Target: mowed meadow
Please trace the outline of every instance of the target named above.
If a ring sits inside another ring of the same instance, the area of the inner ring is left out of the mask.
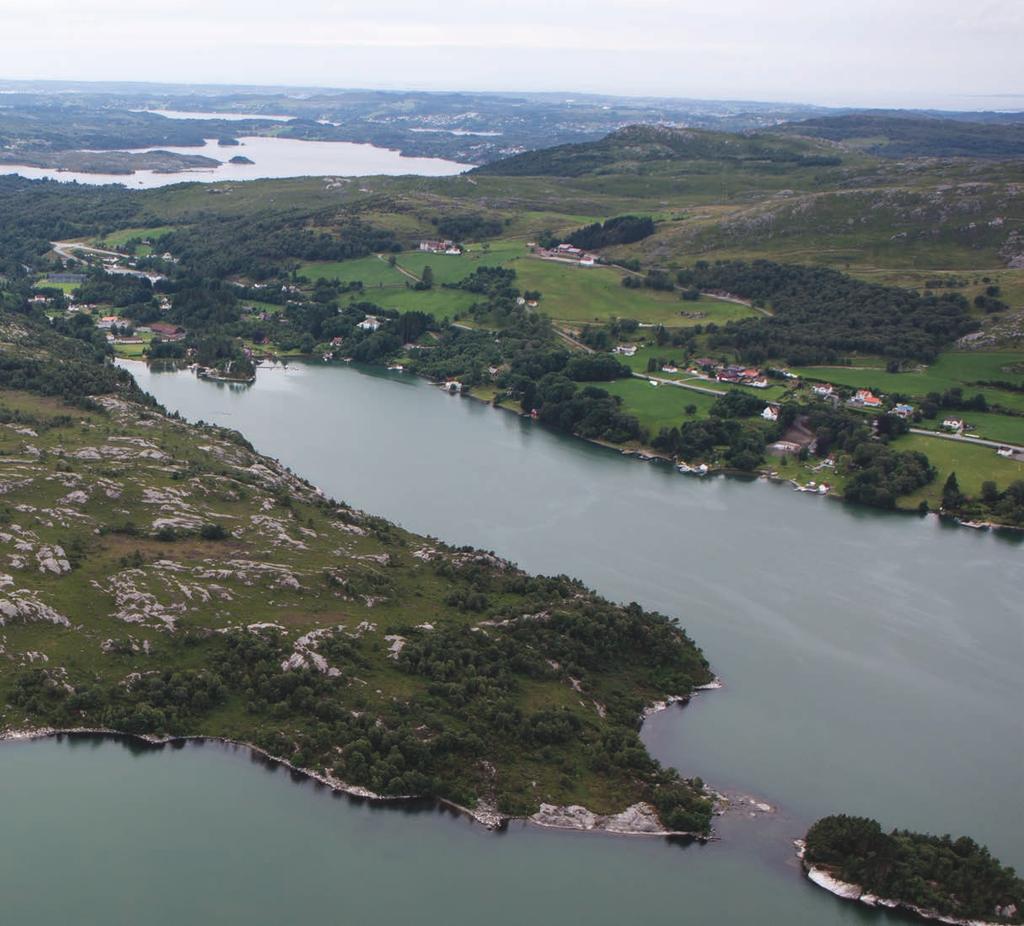
[[[454,317],[474,302],[472,294],[445,287],[465,279],[478,267],[505,267],[515,270],[518,289],[538,292],[542,295],[538,309],[557,323],[575,327],[626,318],[651,326],[684,327],[710,323],[721,323],[755,314],[753,310],[736,303],[705,296],[694,302],[682,302],[678,293],[622,286],[628,272],[613,266],[582,267],[574,263],[541,259],[532,255],[524,240],[502,239],[493,242],[470,245],[461,256],[413,251],[398,253],[393,264],[384,255],[337,262],[306,262],[298,268],[299,275],[311,280],[322,278],[348,283],[362,281],[365,293],[349,297],[375,302],[384,308],[425,311],[437,318]],[[435,283],[431,290],[416,291],[411,288],[429,266]]]

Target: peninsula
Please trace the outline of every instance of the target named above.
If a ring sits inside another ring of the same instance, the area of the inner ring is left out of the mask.
[[[621,832],[708,834],[713,803],[703,784],[658,765],[637,735],[643,709],[666,696],[684,698],[713,680],[707,661],[685,632],[667,617],[608,602],[567,577],[532,577],[491,553],[423,538],[325,497],[275,461],[256,454],[241,435],[168,416],[89,346],[18,315],[0,315],[0,666],[0,728],[8,738],[65,730],[102,730],[149,738],[214,737],[246,744],[341,789],[373,797],[431,796],[459,806],[492,827],[513,816],[553,825]]]

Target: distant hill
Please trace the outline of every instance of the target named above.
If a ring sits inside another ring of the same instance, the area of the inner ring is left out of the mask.
[[[633,125],[618,130],[596,141],[568,144],[521,154],[479,167],[473,173],[496,176],[559,176],[572,177],[609,170],[619,165],[695,160],[731,161],[739,163],[756,163],[763,162],[811,166],[837,165],[841,161],[828,147],[803,139],[767,134],[735,134],[694,129],[651,125]]]
[[[1024,157],[1024,123],[1011,121],[974,122],[928,115],[870,112],[811,119],[779,126],[776,130],[783,133],[810,136],[853,145],[874,155],[889,157],[944,157],[1011,158]]]

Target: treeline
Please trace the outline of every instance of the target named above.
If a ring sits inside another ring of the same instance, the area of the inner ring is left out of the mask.
[[[753,300],[755,305],[770,306],[773,316],[743,319],[726,324],[709,337],[710,348],[736,350],[747,362],[758,363],[776,357],[794,364],[811,364],[831,361],[854,352],[930,361],[949,343],[975,328],[966,299],[959,293],[921,295],[911,290],[864,282],[831,269],[757,260],[752,262],[736,261],[701,262],[678,273],[678,283],[705,291],[724,291]]]
[[[50,396],[58,396],[72,404],[88,403],[88,397],[113,393],[127,394],[142,401],[143,396],[131,374],[107,362],[111,352],[103,336],[87,318],[58,319],[52,326],[42,313],[4,314],[0,315],[0,321],[8,322],[15,319],[20,332],[0,353],[0,386]]]
[[[598,222],[578,229],[565,238],[566,242],[585,250],[592,250],[607,246],[632,243],[643,239],[653,234],[655,230],[654,220],[648,216],[624,215],[611,218],[602,223]]]
[[[401,246],[392,231],[376,228],[356,218],[348,219],[328,233],[306,226],[306,219],[291,219],[278,215],[260,217],[206,217],[203,222],[178,228],[160,237],[156,244],[158,251],[171,251],[196,277],[221,279],[233,275],[242,275],[258,281],[286,274],[299,261],[341,260],[366,256],[379,251],[401,251]],[[333,222],[336,217],[332,214],[323,220]],[[309,219],[316,226],[316,216]]]
[[[807,832],[805,854],[806,865],[827,867],[842,881],[858,884],[867,892],[883,898],[901,901],[944,916],[988,922],[1021,923],[1024,910],[1024,883],[1010,867],[1002,865],[987,849],[968,837],[935,836],[900,830],[884,833],[878,821],[863,817],[836,815],[818,820]]]
[[[942,511],[970,521],[981,521],[992,520],[1000,523],[1019,526],[1024,525],[1024,480],[1016,480],[1004,489],[1000,489],[995,480],[984,480],[977,495],[971,496],[962,491],[955,471],[950,473],[944,485],[942,497]]]

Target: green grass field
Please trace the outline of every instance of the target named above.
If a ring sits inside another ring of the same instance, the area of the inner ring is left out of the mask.
[[[944,439],[918,435],[906,435],[893,442],[892,446],[896,449],[906,451],[916,450],[925,453],[938,471],[938,476],[933,482],[918,492],[900,499],[903,507],[914,507],[922,500],[927,500],[930,507],[936,510],[940,507],[943,486],[950,472],[955,472],[962,491],[968,495],[976,495],[980,492],[982,481],[995,480],[1000,488],[1004,488],[1011,482],[1024,478],[1024,465],[998,456],[994,449]]]
[[[355,295],[353,301],[364,299],[372,302],[383,308],[405,311],[421,311],[432,315],[439,320],[445,317],[452,319],[457,314],[466,311],[478,297],[469,292],[436,286],[430,290],[424,291],[414,290],[402,284],[398,286],[388,286],[368,289],[361,296]]]
[[[801,376],[856,388],[873,388],[889,394],[899,393],[919,397],[931,392],[943,392],[950,388],[961,387],[967,396],[983,392],[990,404],[998,403],[1012,409],[1024,411],[1024,394],[968,385],[978,381],[1004,381],[1024,386],[1024,352],[1016,351],[982,352],[951,351],[940,355],[937,361],[921,372],[889,373],[882,368],[810,367],[795,369]]]
[[[58,289],[66,295],[70,295],[78,288],[79,284],[49,282],[44,278],[39,280],[34,284],[34,288],[39,289]]]
[[[117,248],[134,238],[156,238],[175,230],[175,226],[165,225],[157,226],[128,228],[112,232],[94,239],[96,245],[102,247]]]
[[[975,426],[968,435],[995,441],[1002,441],[1024,447],[1024,417],[1017,417],[992,413],[968,412],[954,412],[949,414],[962,418],[967,424]],[[917,426],[930,429],[938,427],[943,416],[939,415],[935,421],[923,421]]]
[[[298,273],[312,280],[322,277],[346,282],[361,280],[366,288],[362,297],[386,308],[426,311],[438,318],[466,310],[474,300],[471,294],[445,289],[439,284],[459,282],[480,266],[505,266],[516,270],[518,289],[542,292],[541,310],[558,322],[577,324],[606,321],[613,317],[632,317],[643,323],[680,327],[715,321],[720,323],[752,314],[746,307],[706,297],[696,302],[682,302],[677,294],[622,287],[623,272],[612,268],[583,268],[570,264],[544,261],[529,257],[523,241],[504,239],[485,245],[470,245],[462,256],[407,251],[397,255],[396,267],[375,256],[340,262],[312,262],[301,265]],[[420,277],[425,267],[430,265],[436,286],[431,291],[413,291],[406,286],[411,276]],[[701,318],[685,318],[682,313],[704,313]]]
[[[677,293],[655,291],[648,289],[628,289],[622,286],[623,272],[609,267],[585,267],[534,258],[525,258],[512,264],[517,274],[517,282],[520,289],[539,290],[542,294],[541,309],[554,320],[576,324],[605,322],[614,317],[635,319],[643,323],[664,325],[668,327],[685,327],[710,322],[723,323],[729,320],[749,316],[753,311],[741,305],[703,297],[698,302],[683,302]],[[682,313],[704,313],[705,317],[693,319],[683,317]]]
[[[324,261],[302,264],[298,269],[299,274],[313,280],[320,278],[345,282],[361,281],[368,290],[372,287],[402,284],[405,278],[385,261],[371,255],[367,257],[344,261]]]
[[[669,385],[652,386],[649,382],[634,378],[591,384],[623,399],[623,410],[636,416],[642,426],[648,429],[653,437],[663,428],[678,426],[686,420],[706,416],[716,398],[712,396]],[[685,408],[691,405],[696,406],[695,415],[686,415]]]

